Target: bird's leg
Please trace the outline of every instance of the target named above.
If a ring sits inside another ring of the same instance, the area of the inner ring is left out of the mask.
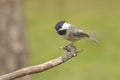
[[[66,45],[67,46],[60,47],[60,51],[61,49],[65,49],[65,50],[69,48],[70,47],[75,47],[74,44],[74,42],[72,42]]]
[[[72,47],[74,44],[74,42],[72,42],[63,47],[70,47],[68,46]]]
[[[66,50],[71,44],[72,43],[68,44],[62,47],[59,48],[61,49],[65,49]]]
[[[61,49],[65,49],[65,51],[68,47],[72,46],[73,43],[70,43],[64,46],[59,48],[61,51]]]
[[[70,46],[73,47],[74,47],[74,43],[76,42],[71,42]]]
[[[74,42],[71,42],[71,43],[63,47],[63,49],[65,49],[69,47],[74,47]]]

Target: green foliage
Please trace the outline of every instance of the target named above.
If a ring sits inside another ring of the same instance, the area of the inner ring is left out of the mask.
[[[65,63],[52,69],[39,74],[34,74],[33,76],[33,80],[120,80],[120,49],[119,51],[120,45],[120,35],[119,37],[120,31],[120,4],[119,6],[120,1],[118,0],[30,0],[25,2],[25,13],[26,29],[28,40],[30,53],[31,65],[36,65],[57,57],[63,54],[65,52],[59,50],[59,47],[63,46],[69,43],[69,42],[64,40],[60,37],[58,35],[54,29],[54,27],[57,21],[62,20],[66,20],[72,24],[78,26],[84,30],[89,33],[100,41],[100,44],[96,44],[91,41],[87,39],[84,39],[80,41],[75,44],[78,48],[79,49],[84,49],[84,52],[83,52],[76,57]]]

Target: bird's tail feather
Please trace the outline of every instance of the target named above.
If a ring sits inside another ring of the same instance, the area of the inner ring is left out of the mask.
[[[94,42],[98,43],[100,42],[91,36],[88,36],[90,37],[88,38]]]

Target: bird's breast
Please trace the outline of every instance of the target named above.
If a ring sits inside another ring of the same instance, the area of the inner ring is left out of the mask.
[[[80,37],[77,37],[70,34],[65,34],[67,35],[63,36],[63,38],[69,41],[75,42],[76,41],[80,39]]]

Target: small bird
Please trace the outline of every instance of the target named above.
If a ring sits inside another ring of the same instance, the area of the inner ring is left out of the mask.
[[[64,38],[65,39],[72,42],[71,45],[75,44],[73,43],[83,38],[89,38],[91,40],[95,42],[99,42],[98,41],[89,35],[85,32],[79,28],[73,25],[72,25],[66,21],[62,20],[64,21],[59,21],[55,26],[55,28],[58,34]]]

